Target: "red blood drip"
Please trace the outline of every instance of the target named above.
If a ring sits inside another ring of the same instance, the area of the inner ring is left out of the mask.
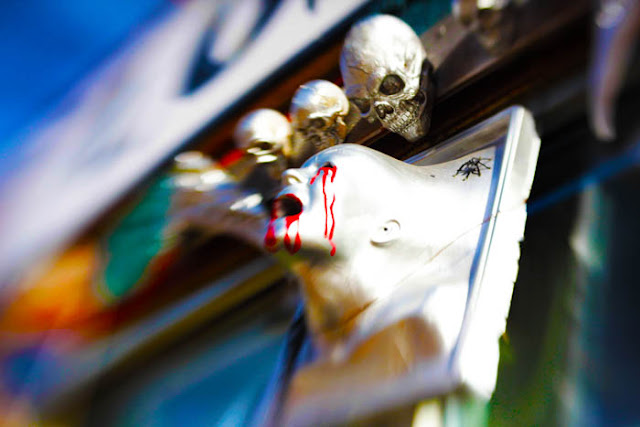
[[[333,210],[335,202],[335,193],[329,206],[326,191],[326,181],[329,174],[331,172],[330,182],[333,183],[337,170],[337,166],[324,166],[319,169],[314,177],[310,181],[310,185],[314,183],[316,178],[323,172],[322,184],[323,186],[324,206],[325,212],[325,226],[324,235],[329,242],[332,248],[330,253],[331,257],[335,255],[336,249],[335,243],[332,241],[335,228],[335,218]],[[331,216],[331,227],[329,231],[329,216]]]
[[[270,252],[275,252],[276,248],[277,240],[275,234],[275,227],[274,222],[276,218],[275,209],[272,209],[271,216],[268,226],[267,232],[264,239],[264,245],[266,249]]]
[[[302,212],[294,215],[286,216],[285,219],[286,228],[284,240],[284,246],[291,254],[295,254],[301,247],[301,239],[299,233],[299,228],[297,229],[293,245],[289,234],[289,230],[292,224],[298,221]],[[274,207],[271,213],[271,217],[265,237],[264,244],[267,250],[274,253],[276,250],[277,239],[275,235],[275,227],[274,223],[278,218]],[[294,194],[287,194],[286,197],[294,198],[302,205],[299,199]]]
[[[277,242],[275,235],[275,230],[273,222],[273,220],[272,219],[269,223],[268,229],[266,235],[265,234],[264,244],[267,250],[271,252],[275,252],[276,250],[275,246]]]
[[[330,253],[331,256],[334,256],[336,251],[336,246],[332,239],[333,239],[333,236],[335,228],[335,219],[333,209],[333,207],[335,203],[335,194],[333,197],[332,203],[330,204],[330,208],[329,213],[330,211],[332,221],[332,225],[328,238],[328,240],[332,247],[332,249]]]
[[[301,239],[299,233],[299,224],[298,227],[293,245],[291,244],[291,240],[289,234],[289,229],[291,225],[299,220],[300,214],[288,216],[284,219],[286,220],[286,231],[285,235],[284,242],[286,248],[291,254],[295,254],[299,250],[301,246]]]

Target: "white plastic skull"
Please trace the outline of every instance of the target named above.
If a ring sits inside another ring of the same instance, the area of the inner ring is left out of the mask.
[[[291,125],[285,116],[278,111],[264,108],[255,110],[243,116],[236,126],[234,133],[234,139],[236,147],[250,154],[254,155],[258,158],[258,162],[266,162],[275,161],[277,157],[288,150],[291,143],[292,131]]]
[[[348,99],[357,106],[363,117],[371,121],[377,117],[385,128],[401,135],[412,142],[427,132],[424,116],[427,97],[426,90],[422,89],[420,83],[423,62],[426,58],[426,53],[419,38],[407,24],[398,18],[388,15],[376,15],[358,22],[351,29],[346,37],[340,60],[340,67]]]
[[[301,85],[292,98],[290,113],[295,139],[307,141],[313,144],[317,151],[339,144],[346,138],[347,130],[345,119],[349,111],[349,101],[340,87],[326,80],[314,80]]]

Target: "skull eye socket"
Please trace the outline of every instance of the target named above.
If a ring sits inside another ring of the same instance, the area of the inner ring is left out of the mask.
[[[274,144],[264,141],[258,141],[254,143],[252,148],[257,149],[261,151],[268,151],[274,148]]]
[[[398,76],[394,74],[388,74],[383,80],[380,85],[379,90],[382,94],[387,95],[391,95],[395,94],[399,92],[403,89],[405,85],[402,79]]]
[[[351,99],[351,101],[359,109],[362,114],[366,114],[369,112],[370,108],[371,105],[369,100],[368,99],[360,98],[355,98]]]
[[[316,129],[320,129],[324,128],[325,124],[326,123],[324,118],[318,117],[317,118],[313,118],[309,120],[309,126],[312,128]]]

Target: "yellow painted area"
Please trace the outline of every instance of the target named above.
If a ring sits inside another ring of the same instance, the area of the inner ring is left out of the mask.
[[[69,328],[101,310],[104,304],[98,300],[93,288],[93,280],[99,266],[99,251],[96,242],[89,242],[75,245],[60,255],[47,267],[19,284],[17,293],[3,312],[0,321],[0,331],[9,332],[32,332],[53,329],[60,329]]]

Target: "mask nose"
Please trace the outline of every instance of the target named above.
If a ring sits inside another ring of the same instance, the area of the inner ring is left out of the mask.
[[[300,169],[287,169],[282,175],[282,181],[284,185],[300,184],[306,181]]]

